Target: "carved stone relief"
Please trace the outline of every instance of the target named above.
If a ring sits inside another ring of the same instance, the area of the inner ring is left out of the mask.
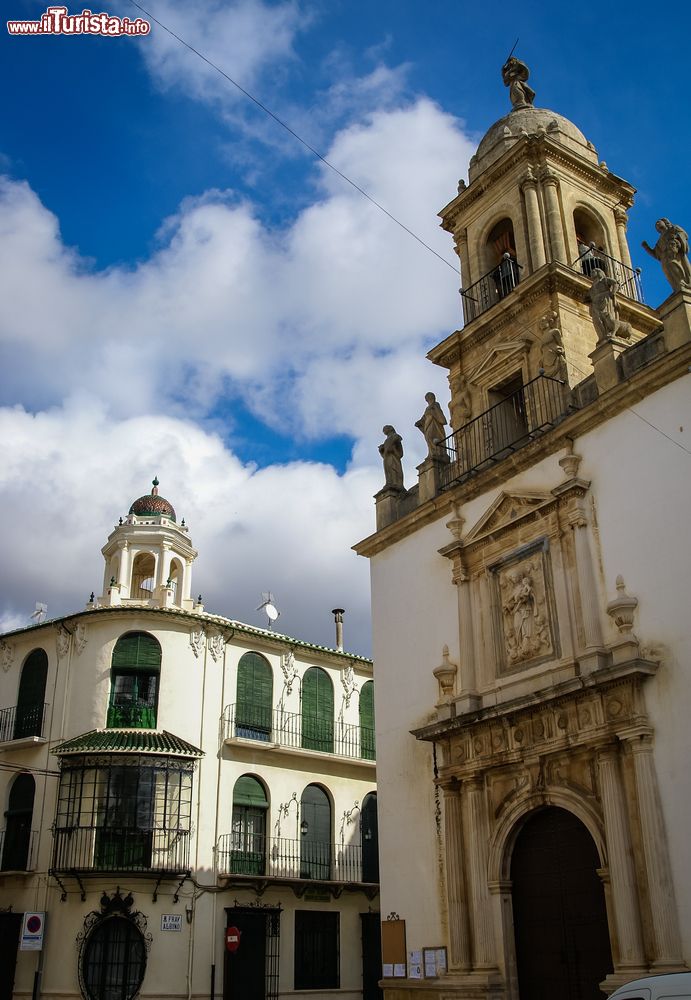
[[[205,636],[203,629],[195,630],[194,629],[190,631],[190,644],[194,652],[195,657],[198,657],[202,651],[204,646]]]
[[[223,635],[219,633],[207,637],[207,645],[212,657],[215,662],[222,658],[225,644]]]
[[[76,655],[80,655],[83,652],[88,640],[87,631],[87,627],[83,622],[78,622],[75,627],[74,634]]]
[[[12,667],[14,660],[14,645],[3,640],[0,644],[0,662],[4,671],[7,672]]]
[[[61,626],[59,626],[56,635],[56,647],[58,659],[64,658],[68,653],[70,641],[70,634]]]
[[[497,572],[501,601],[501,618],[506,657],[509,665],[514,666],[525,663],[536,658],[554,654],[554,646],[551,633],[549,609],[547,599],[544,567],[540,552],[504,567]]]

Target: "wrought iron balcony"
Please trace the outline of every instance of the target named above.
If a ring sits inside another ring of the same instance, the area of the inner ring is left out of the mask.
[[[377,847],[374,841],[370,850],[358,844],[336,844],[313,842],[306,838],[292,839],[248,833],[223,834],[218,841],[215,860],[216,873],[220,876],[237,875],[296,880],[304,879],[348,883],[378,883]]]
[[[641,268],[634,269],[610,256],[591,243],[588,247],[583,247],[579,257],[570,265],[573,270],[580,272],[591,279],[594,271],[599,268],[608,276],[614,278],[618,284],[618,291],[623,295],[640,303],[644,302],[641,283]]]
[[[532,441],[560,422],[572,410],[568,388],[562,381],[543,375],[539,375],[463,426],[444,440],[450,461],[441,469],[441,488],[448,488],[491,466]]]
[[[520,271],[521,267],[510,254],[505,253],[499,265],[494,268],[465,289],[461,289],[463,303],[464,323],[467,324],[473,320],[507,295],[516,287],[520,279]]]
[[[38,842],[38,833],[27,828],[20,824],[9,825],[8,819],[8,828],[0,832],[0,872],[17,871],[23,871],[30,872],[35,870],[36,864],[36,849]]]
[[[47,704],[43,703],[20,705],[0,710],[0,743],[33,738],[40,738],[44,736],[44,732]]]
[[[375,734],[373,729],[336,720],[325,720],[288,712],[281,709],[271,710],[266,706],[242,704],[227,705],[221,718],[221,738],[225,740],[237,738],[251,739],[281,747],[312,750],[324,753],[334,754],[352,759],[375,760]]]
[[[54,846],[51,870],[58,872],[132,872],[176,875],[189,871],[189,830],[170,829],[141,830],[133,827],[76,826],[68,828],[55,828],[54,833]]]
[[[129,704],[109,705],[107,716],[106,728],[131,728],[156,729],[156,709],[143,702],[133,702]]]

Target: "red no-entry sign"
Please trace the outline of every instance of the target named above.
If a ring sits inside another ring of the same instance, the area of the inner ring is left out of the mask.
[[[241,932],[237,927],[233,926],[226,929],[226,949],[230,952],[235,952],[239,949],[241,936]]]

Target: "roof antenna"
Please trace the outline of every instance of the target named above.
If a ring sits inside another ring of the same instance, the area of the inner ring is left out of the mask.
[[[47,606],[45,603],[37,602],[35,604],[35,611],[30,616],[30,620],[34,620],[35,624],[39,624],[45,619],[47,612]]]
[[[280,614],[275,605],[275,598],[271,592],[262,592],[262,603],[254,610],[259,611],[263,610],[267,617],[268,621],[268,630],[272,629],[274,622],[279,618]]]

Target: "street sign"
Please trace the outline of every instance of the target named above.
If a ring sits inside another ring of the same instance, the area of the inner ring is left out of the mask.
[[[25,912],[23,920],[22,931],[20,945],[20,950],[27,951],[40,951],[43,947],[43,940],[45,928],[45,912]]]
[[[174,914],[161,914],[161,931],[176,932],[181,932],[182,928],[182,914],[172,913]]]
[[[240,948],[241,931],[237,927],[233,926],[226,929],[226,949],[231,953],[235,952]]]

